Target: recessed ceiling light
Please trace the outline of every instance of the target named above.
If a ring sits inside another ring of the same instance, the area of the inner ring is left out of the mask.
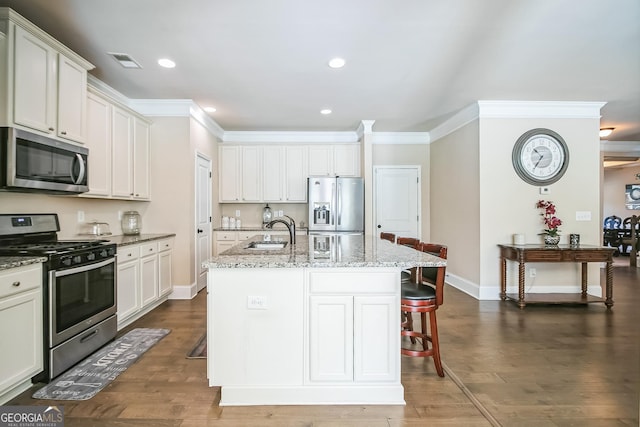
[[[346,63],[346,61],[342,58],[337,57],[332,59],[331,59],[328,64],[330,68],[342,68]]]
[[[209,113],[211,113],[216,112],[216,108],[212,107],[205,107],[204,110]]]
[[[163,58],[158,60],[158,64],[163,67],[168,68],[173,68],[176,66],[175,62],[167,58]]]
[[[328,115],[332,113],[332,110],[330,109],[323,109],[319,112],[324,115]]]
[[[134,69],[140,69],[142,68],[139,63],[135,60],[128,54],[124,53],[120,53],[108,52],[107,54],[113,57],[119,64],[125,68]]]

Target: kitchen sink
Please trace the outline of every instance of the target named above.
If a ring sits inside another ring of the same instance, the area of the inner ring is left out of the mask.
[[[264,250],[276,250],[285,248],[288,242],[280,241],[252,241],[245,249]]]

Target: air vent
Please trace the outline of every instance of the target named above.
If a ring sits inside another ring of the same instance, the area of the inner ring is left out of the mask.
[[[134,60],[131,56],[125,53],[117,53],[109,52],[108,55],[112,56],[117,62],[121,64],[124,68],[135,69],[135,68],[140,69],[142,68],[138,62]]]

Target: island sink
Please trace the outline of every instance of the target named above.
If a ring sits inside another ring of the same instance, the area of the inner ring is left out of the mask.
[[[264,250],[277,250],[285,248],[288,242],[280,241],[252,241],[245,249]]]

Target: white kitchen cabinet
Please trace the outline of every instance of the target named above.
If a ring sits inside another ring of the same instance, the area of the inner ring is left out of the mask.
[[[285,198],[287,202],[299,202],[303,203],[307,201],[308,157],[308,150],[307,146],[285,146],[284,176],[285,186]]]
[[[166,300],[172,289],[172,259],[173,237],[131,245],[119,246],[117,258],[118,312],[118,329],[121,329],[144,315]]]
[[[399,344],[398,326],[400,322],[399,301],[395,294],[394,273],[381,273],[390,277],[384,279],[374,273],[335,271],[310,271],[309,276],[309,340],[308,379],[310,383],[358,383],[399,381],[398,372],[399,356],[396,351]]]
[[[0,271],[0,335],[4,349],[0,354],[0,404],[3,404],[31,386],[31,377],[43,371],[43,319],[42,268],[41,264],[33,264]]]
[[[358,144],[328,144],[326,145],[315,145],[309,146],[308,163],[308,174],[311,176],[360,176],[360,148]]]
[[[262,201],[267,202],[282,202],[284,197],[284,179],[285,173],[284,166],[285,162],[284,153],[284,147],[280,146],[266,146],[262,148],[262,160],[261,164],[262,182]]]
[[[222,252],[242,242],[247,240],[256,235],[261,235],[277,236],[280,238],[285,238],[286,241],[290,240],[288,230],[279,229],[277,230],[222,230],[214,231],[214,256],[218,255]],[[296,232],[296,235],[306,235],[306,230],[301,230]]]
[[[262,169],[262,147],[254,146],[242,146],[242,163],[241,174],[242,202],[262,202],[262,177],[261,173]]]
[[[7,73],[9,92],[6,100],[7,105],[5,120],[7,124],[21,126],[58,138],[84,144],[86,137],[86,92],[87,70],[92,69],[92,65],[36,27],[23,20],[16,13],[8,13],[9,19],[7,24],[8,44],[13,47],[6,50],[9,67]]]
[[[143,307],[156,300],[158,296],[158,258],[157,253],[158,251],[157,242],[151,242],[140,245],[140,278],[141,300]]]
[[[85,146],[89,149],[91,166],[88,170],[88,177],[89,191],[84,195],[107,197],[111,196],[112,166],[112,137],[111,135],[112,107],[109,101],[102,97],[90,92],[87,96],[87,140]]]
[[[242,150],[240,146],[228,146],[224,145],[219,148],[219,193],[219,202],[238,202],[242,200],[241,173],[241,158]]]
[[[89,159],[89,192],[80,196],[133,200],[150,200],[150,125],[148,120],[114,101],[96,89],[90,87],[87,96],[87,132],[89,136],[86,145],[90,150]]]

